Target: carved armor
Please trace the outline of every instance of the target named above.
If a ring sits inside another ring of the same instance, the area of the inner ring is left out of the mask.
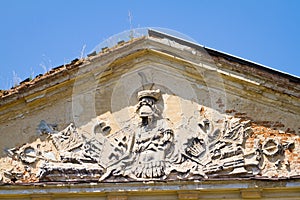
[[[231,176],[248,177],[254,176],[264,169],[267,160],[272,160],[275,169],[285,165],[287,169],[290,163],[282,163],[285,150],[292,150],[294,146],[294,141],[281,141],[277,139],[270,138],[264,141],[255,138],[253,148],[245,150],[245,141],[251,134],[250,121],[241,121],[240,119],[226,116],[216,121],[203,116],[195,116],[186,123],[176,127],[167,119],[162,116],[162,111],[158,109],[157,102],[164,103],[159,90],[144,90],[138,93],[138,103],[136,109],[137,116],[139,120],[113,133],[109,124],[103,121],[97,122],[91,126],[92,133],[88,135],[71,124],[62,131],[57,131],[57,126],[41,121],[39,129],[42,134],[48,134],[49,141],[38,141],[34,144],[27,144],[19,148],[14,148],[7,151],[14,163],[21,162],[20,166],[7,170],[0,174],[3,180],[21,180],[28,176],[32,177],[36,176],[38,180],[83,180],[108,181],[122,178],[138,180],[164,180],[170,178],[170,175],[175,173],[177,178],[184,179],[196,175],[201,178]],[[38,172],[32,172],[31,167],[37,165]],[[16,169],[24,169],[27,173],[22,173]],[[193,124],[193,120],[198,122]]]

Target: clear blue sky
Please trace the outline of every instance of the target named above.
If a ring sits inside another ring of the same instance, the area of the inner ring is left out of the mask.
[[[170,0],[153,0],[149,1],[135,0],[103,1],[95,0],[0,0],[0,22],[1,26],[0,37],[0,89],[9,89],[13,84],[16,77],[22,79],[42,73],[51,68],[61,65],[79,57],[83,46],[86,45],[86,53],[90,52],[93,48],[107,38],[130,28],[128,13],[132,14],[131,26],[135,28],[142,27],[162,27],[172,29],[188,35],[200,44],[250,60],[293,75],[300,76],[299,60],[300,56],[300,1],[296,0],[283,1],[271,0],[222,0],[184,0],[180,1]]]

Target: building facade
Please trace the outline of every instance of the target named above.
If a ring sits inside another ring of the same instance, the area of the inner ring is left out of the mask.
[[[55,68],[45,74],[24,82],[10,90],[1,92],[0,113],[0,146],[3,150],[0,154],[0,198],[15,199],[192,199],[296,199],[300,197],[300,125],[300,78],[239,58],[154,30],[149,30],[147,35],[125,41],[119,41],[115,46],[94,52],[84,59],[77,59],[66,65]]]

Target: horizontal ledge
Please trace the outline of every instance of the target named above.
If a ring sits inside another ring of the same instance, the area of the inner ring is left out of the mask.
[[[299,190],[300,188],[300,180],[276,180],[278,181],[266,180],[216,180],[212,181],[185,181],[163,182],[148,182],[108,183],[83,183],[53,182],[35,183],[24,185],[4,185],[0,186],[0,195],[19,195],[42,194],[88,194],[125,192],[130,193],[147,192],[151,193],[162,192],[170,193],[184,191],[215,191],[219,190],[226,191],[237,191],[250,189],[272,190],[280,188],[280,191]]]

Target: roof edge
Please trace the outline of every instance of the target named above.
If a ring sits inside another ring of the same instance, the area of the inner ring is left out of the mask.
[[[162,38],[160,39],[166,38],[174,41],[182,45],[188,46],[197,50],[205,49],[209,55],[213,56],[222,57],[227,60],[229,61],[238,63],[243,65],[247,65],[267,72],[270,73],[276,74],[280,76],[288,79],[292,82],[300,84],[300,77],[277,70],[272,68],[252,61],[236,56],[211,48],[189,41],[170,35],[153,29],[149,29],[148,33],[150,37]]]

